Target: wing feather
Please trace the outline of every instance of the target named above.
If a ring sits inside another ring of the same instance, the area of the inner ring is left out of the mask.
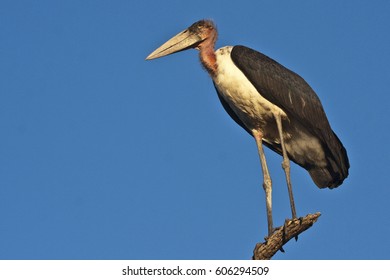
[[[331,128],[322,105],[318,97],[314,91],[302,77],[290,70],[286,68],[274,60],[259,52],[243,46],[236,46],[232,48],[231,57],[236,66],[240,69],[263,97],[280,108],[287,114],[288,118],[293,119],[305,127],[310,133],[321,141],[328,156],[329,164],[339,180],[336,185],[340,184],[348,174],[349,163],[346,151],[341,142]]]
[[[231,58],[238,68],[242,71],[263,97],[286,112],[288,116],[297,120],[315,135],[324,140],[328,139],[329,135],[333,134],[321,103],[318,97],[305,80],[298,75],[267,56],[259,52],[243,46],[235,46],[231,53]]]

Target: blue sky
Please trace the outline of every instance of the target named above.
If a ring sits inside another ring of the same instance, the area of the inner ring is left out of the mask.
[[[192,50],[154,61],[144,61],[146,56],[169,38],[199,19],[212,18],[220,29],[217,47],[240,44],[259,50],[301,75],[319,95],[332,126],[347,149],[351,165],[350,176],[339,189],[322,191],[314,185],[306,171],[296,165],[292,165],[292,178],[298,216],[319,211],[323,214],[314,226],[284,248],[286,253],[278,253],[274,259],[390,259],[389,180],[389,152],[390,68],[390,5],[388,1],[241,1],[137,1],[1,1],[0,8],[0,259],[249,259],[256,243],[263,240],[267,230],[261,170],[254,140],[231,120],[220,104],[210,79],[199,63],[196,51]],[[290,214],[288,198],[280,157],[267,149],[266,154],[274,186],[274,223],[279,226]]]

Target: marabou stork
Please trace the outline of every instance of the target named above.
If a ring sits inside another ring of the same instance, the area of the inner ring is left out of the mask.
[[[199,50],[200,61],[211,77],[223,107],[234,121],[255,138],[263,174],[263,187],[265,191],[269,235],[273,232],[272,209],[272,185],[262,144],[279,154],[283,156],[282,166],[285,172],[293,220],[297,218],[290,177],[290,168],[289,159],[307,170],[315,184],[320,188],[337,188],[348,175],[349,163],[346,151],[339,139],[332,130],[320,101],[313,89],[300,76],[263,54],[244,46],[227,46],[214,51],[215,44],[217,37],[217,31],[213,22],[209,20],[200,20],[192,25],[169,40],[149,55],[146,59],[150,60],[192,48]]]

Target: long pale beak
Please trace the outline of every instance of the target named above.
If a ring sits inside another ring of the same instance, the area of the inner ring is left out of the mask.
[[[195,45],[203,40],[198,34],[193,33],[187,29],[183,31],[176,35],[165,43],[150,54],[146,59],[147,60],[155,59],[158,58],[171,54],[185,50],[195,46]]]

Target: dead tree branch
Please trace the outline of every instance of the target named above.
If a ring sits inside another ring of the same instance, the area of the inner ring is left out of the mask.
[[[308,214],[307,216],[292,220],[286,220],[284,225],[276,229],[271,235],[266,237],[264,243],[257,243],[254,252],[252,259],[257,260],[267,260],[271,259],[276,252],[280,250],[283,252],[282,246],[294,237],[298,238],[298,235],[306,230],[312,226],[317,220],[321,214],[318,212],[314,214]]]

